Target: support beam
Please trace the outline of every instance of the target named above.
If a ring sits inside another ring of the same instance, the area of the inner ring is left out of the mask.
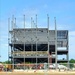
[[[49,49],[50,51],[49,44],[49,15],[47,13],[47,20],[48,32],[48,66],[50,64],[49,60],[50,58]]]
[[[56,17],[54,17],[55,27],[55,52],[56,58],[55,58],[56,70],[57,68],[57,30],[56,21]]]
[[[67,65],[70,70],[69,58],[69,37],[67,37],[67,48],[68,52],[67,57],[68,62]],[[67,31],[67,36],[69,36],[68,33]]]
[[[15,50],[14,45],[15,36],[14,27],[14,14],[12,17],[12,25],[13,37],[12,36],[13,41],[12,42],[13,46],[12,50],[13,48],[12,52],[13,50],[13,55],[12,53],[13,57],[13,70],[14,68],[14,63],[15,65],[14,60],[14,48]]]
[[[9,60],[9,55],[10,55],[9,51],[9,47],[10,39],[9,35],[10,25],[10,18],[8,18],[8,62]]]
[[[37,63],[38,65],[37,60],[37,14],[36,17],[36,70],[37,68]]]
[[[24,38],[24,71],[25,69],[25,36]],[[24,16],[24,37],[25,35],[25,14]]]

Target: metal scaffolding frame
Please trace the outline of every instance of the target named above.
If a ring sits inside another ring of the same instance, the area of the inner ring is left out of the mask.
[[[32,58],[36,57],[35,58],[36,63],[35,61],[36,64],[37,65],[39,60],[41,58],[40,55],[38,59],[37,53],[40,53],[38,52],[38,48],[39,40],[38,42],[39,37],[38,39],[38,34],[39,28],[37,26],[37,15],[34,17],[36,18],[35,23],[32,18],[31,16],[31,29],[28,30],[31,30],[31,37],[30,38],[32,42],[29,42],[31,46],[31,51],[34,52],[33,49],[33,42],[35,42],[35,45],[36,49],[35,47],[36,54],[35,52],[36,56],[33,57]],[[15,61],[15,41],[16,37],[14,36],[18,35],[18,36],[20,35],[15,33],[17,32],[17,33],[19,32],[17,31],[16,30],[15,25],[16,27],[16,17],[15,19],[13,14],[12,19],[11,24],[12,22],[11,26],[12,24],[11,33],[12,31],[11,36],[11,46],[12,44],[11,49],[11,54],[12,52],[11,56],[13,67],[14,70],[15,66],[14,68]],[[47,37],[47,44],[46,42],[47,46],[47,50],[46,50],[48,54],[48,56],[44,58],[48,58],[47,59],[47,62],[49,66],[51,62],[52,64],[52,53],[50,53],[51,49],[50,48],[51,43],[53,43],[53,40],[49,40],[51,39],[51,35],[52,34],[50,34],[52,30],[49,30],[49,16],[47,13],[47,29],[46,27],[47,31],[46,29],[47,33],[44,33],[47,35],[43,37]],[[24,19],[24,27],[22,31],[24,30],[24,35],[23,33],[24,36],[23,38],[24,42],[23,40],[23,46],[24,56],[22,58],[24,59],[23,64],[24,62],[24,70],[25,68],[26,59],[25,61],[26,57],[27,59],[26,52],[27,54],[26,49],[26,41],[27,43],[26,38],[27,35],[26,32],[27,31],[25,21],[26,21],[25,16],[26,15],[23,15]],[[52,37],[56,39],[54,39],[55,47],[55,58],[56,70],[57,68],[58,59],[57,56],[58,55],[57,46],[58,43],[57,38],[58,38],[57,33],[58,29],[57,31],[56,21],[56,18],[54,18],[55,27],[54,34],[53,34],[55,37],[52,36]],[[8,19],[8,30],[10,33],[10,19]],[[67,39],[67,51],[68,49],[68,37]],[[67,60],[69,60],[69,56],[67,52]],[[34,23],[36,28],[33,28],[32,26]],[[9,33],[8,36],[8,44],[10,44],[9,41]],[[8,52],[8,57],[10,57],[9,54]],[[35,37],[35,40],[32,39],[34,39],[33,36]],[[33,32],[34,29],[35,35]],[[8,47],[8,51],[9,53],[9,49]],[[18,41],[17,44],[19,44]],[[36,68],[38,67],[36,65]],[[18,54],[18,49],[17,52]],[[43,29],[44,31],[44,28]],[[20,29],[17,29],[18,30]],[[21,39],[22,41],[22,38]],[[41,51],[40,52],[41,54]],[[9,58],[8,59],[9,61]]]

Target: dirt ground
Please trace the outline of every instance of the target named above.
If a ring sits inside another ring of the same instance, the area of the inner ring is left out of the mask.
[[[75,72],[55,72],[45,73],[41,73],[33,72],[35,73],[29,72],[30,73],[24,72],[0,72],[0,75],[75,75]]]

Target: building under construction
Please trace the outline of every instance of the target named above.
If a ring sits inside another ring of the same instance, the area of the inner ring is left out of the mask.
[[[9,58],[11,58],[12,64],[25,63],[23,64],[28,63],[36,63],[34,64],[43,63],[49,63],[47,64],[54,63],[64,63],[62,62],[68,63],[69,58],[68,47],[68,30],[57,30],[56,23],[56,18],[55,21],[55,30],[50,30],[49,28],[49,17],[48,15],[47,21],[48,21],[47,25],[48,27],[46,28],[38,28],[37,25],[37,15],[36,17],[36,21],[35,26],[36,26],[35,28],[31,27],[31,28],[26,28],[25,25],[25,15],[24,18],[24,28],[17,28],[15,27],[16,23],[16,19],[13,18],[12,21],[12,28],[13,29],[9,30],[10,35],[11,33],[11,38],[10,38],[11,40],[9,41],[9,45],[11,48],[11,56],[9,52]],[[61,56],[64,55],[67,57],[65,58],[63,57],[62,59],[58,59],[58,56]],[[32,27],[33,22],[32,24],[32,17],[31,19],[31,25]],[[9,22],[8,24],[10,25],[10,20],[7,22]]]

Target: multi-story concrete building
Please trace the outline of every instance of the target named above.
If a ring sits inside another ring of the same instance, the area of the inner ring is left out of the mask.
[[[37,63],[35,64],[42,63],[49,63],[47,64],[52,63],[57,63],[55,64],[60,63],[67,62],[67,64],[69,59],[68,56],[69,58],[68,53],[68,30],[57,30],[55,27],[55,30],[49,30],[49,28],[39,28],[35,27],[37,28],[13,28],[13,30],[9,31],[11,35],[11,43],[8,44],[11,46],[11,56],[8,56],[12,58],[11,59],[12,63],[16,64],[19,63]],[[61,56],[62,56],[64,55],[67,57],[63,57],[62,59],[57,58]]]

